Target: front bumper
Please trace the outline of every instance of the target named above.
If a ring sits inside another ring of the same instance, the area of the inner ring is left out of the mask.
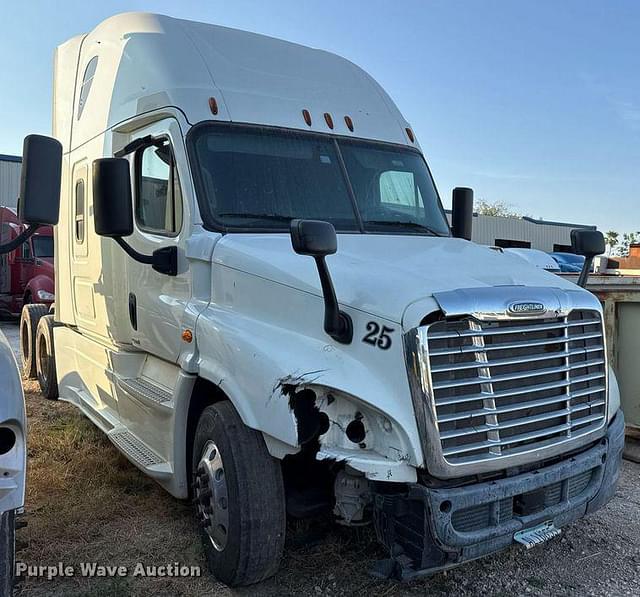
[[[380,562],[373,571],[376,576],[395,577],[405,580],[422,575],[427,575],[506,548],[514,542],[514,533],[550,521],[559,528],[597,510],[613,497],[619,475],[624,441],[624,418],[619,410],[608,428],[606,436],[587,450],[540,469],[492,481],[452,488],[429,488],[419,484],[408,484],[406,492],[389,494],[381,492],[374,495],[374,520],[378,537],[390,552],[392,558]]]

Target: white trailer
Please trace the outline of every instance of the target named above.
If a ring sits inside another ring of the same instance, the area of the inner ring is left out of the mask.
[[[216,576],[230,585],[254,583],[276,572],[284,546],[285,517],[332,509],[345,525],[372,521],[391,558],[375,572],[404,579],[444,569],[519,542],[529,545],[557,534],[560,527],[604,505],[613,494],[618,473],[624,425],[604,346],[601,305],[589,292],[510,255],[468,242],[469,191],[458,190],[453,237],[414,132],[384,90],[363,70],[335,55],[251,33],[150,14],[118,15],[59,47],[54,62],[54,133],[64,146],[60,222],[56,232],[56,321],[43,317],[43,389],[79,407],[131,461],[178,498],[193,497],[209,565]]]

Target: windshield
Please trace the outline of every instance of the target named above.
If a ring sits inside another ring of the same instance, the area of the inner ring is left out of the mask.
[[[275,231],[288,230],[290,219],[297,218],[325,220],[333,224],[338,231],[354,231],[449,235],[449,229],[428,169],[421,155],[409,149],[370,142],[343,140],[314,134],[255,128],[205,126],[196,129],[193,142],[196,175],[201,189],[199,197],[205,223],[215,228]]]
[[[34,235],[32,239],[33,248],[35,257],[44,258],[53,258],[54,252],[54,244],[52,236],[48,236]]]

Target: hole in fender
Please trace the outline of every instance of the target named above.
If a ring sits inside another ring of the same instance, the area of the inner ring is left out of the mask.
[[[4,455],[11,451],[14,447],[16,442],[16,436],[12,429],[3,426],[0,430],[0,455]]]

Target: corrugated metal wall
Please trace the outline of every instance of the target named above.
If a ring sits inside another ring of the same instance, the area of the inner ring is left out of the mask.
[[[595,228],[595,227],[576,224],[543,221],[529,218],[502,217],[479,215],[475,214],[473,220],[473,227],[472,240],[477,243],[492,246],[497,245],[499,240],[508,241],[517,241],[530,243],[530,248],[538,249],[548,252],[554,251],[554,245],[571,246],[570,233],[572,229],[581,228]],[[450,222],[451,214],[447,213]]]
[[[12,156],[8,156],[0,155],[0,206],[17,207],[17,199],[19,192],[21,161],[20,157]]]

